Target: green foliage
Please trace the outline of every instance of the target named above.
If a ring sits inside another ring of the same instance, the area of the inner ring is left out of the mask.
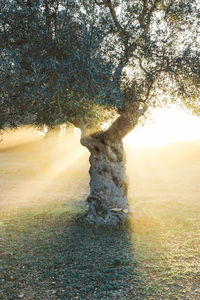
[[[118,113],[126,110],[130,103],[137,102],[149,106],[163,104],[163,94],[170,94],[173,100],[181,98],[188,108],[192,109],[195,113],[199,113],[199,106],[198,95],[200,82],[199,77],[199,42],[198,35],[200,8],[197,0],[191,0],[184,4],[182,0],[172,1],[122,1],[121,5],[118,1],[92,1],[40,0],[35,1],[7,0],[0,3],[0,65],[0,127],[7,126],[16,126],[22,123],[26,123],[54,125],[65,122],[70,122],[79,126],[80,121],[89,123],[105,119],[105,112],[114,111]]]

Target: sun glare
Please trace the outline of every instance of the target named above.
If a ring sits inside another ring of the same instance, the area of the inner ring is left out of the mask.
[[[124,142],[132,146],[139,147],[149,147],[163,146],[173,142],[188,141],[196,140],[200,139],[200,118],[182,110],[181,110],[175,106],[171,106],[170,108],[164,110],[162,109],[156,109],[151,112],[151,121],[144,125],[144,127],[135,129],[131,132],[124,138]]]

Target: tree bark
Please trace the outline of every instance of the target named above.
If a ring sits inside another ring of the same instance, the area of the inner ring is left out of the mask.
[[[115,225],[123,221],[123,219],[127,216],[128,208],[127,194],[128,188],[128,179],[125,170],[125,165],[126,159],[122,141],[120,140],[105,139],[104,135],[100,134],[96,136],[88,138],[85,142],[82,141],[83,145],[87,147],[90,152],[90,168],[89,172],[90,176],[90,194],[87,199],[89,205],[89,209],[86,216],[86,219],[89,223],[98,225],[101,224]]]
[[[136,103],[131,105],[126,111],[122,112],[119,116],[106,131],[102,131],[94,133],[94,128],[88,128],[86,124],[79,124],[79,128],[81,129],[81,144],[89,149],[90,155],[90,168],[89,172],[90,176],[90,194],[87,199],[89,205],[89,209],[86,215],[86,219],[89,223],[98,225],[99,224],[116,225],[122,222],[128,215],[128,201],[127,197],[128,189],[128,178],[126,174],[126,155],[123,146],[122,140],[136,125],[140,116],[144,114],[144,109],[139,109],[139,104]]]

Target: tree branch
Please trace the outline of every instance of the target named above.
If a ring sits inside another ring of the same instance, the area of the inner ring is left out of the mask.
[[[147,89],[146,95],[144,99],[138,99],[128,104],[126,108],[120,111],[119,112],[120,116],[116,119],[107,131],[102,134],[105,138],[117,140],[116,139],[121,139],[125,137],[130,131],[134,129],[134,128],[137,124],[140,117],[146,112],[147,108],[146,102],[148,99],[154,83],[155,79],[152,79],[149,84],[148,88]],[[142,104],[143,108],[141,110],[141,106]]]
[[[148,74],[147,70],[143,67],[142,63],[142,59],[138,56],[134,54],[134,55],[131,56],[134,57],[139,61],[139,63],[140,67],[146,75],[147,74]]]
[[[150,94],[151,89],[153,85],[154,81],[152,80],[150,83],[149,87],[148,87],[146,96],[143,102],[145,103],[148,99]]]
[[[95,3],[100,6],[102,5],[106,5],[106,2],[108,1],[103,2],[105,1],[101,2],[100,2],[96,0],[95,0]]]
[[[66,24],[66,21],[69,8],[69,1],[67,0],[66,6],[65,7],[65,11],[64,18],[62,23],[62,27],[60,26],[61,29],[60,30],[61,33],[63,33],[64,28]]]
[[[127,48],[128,42],[127,34],[123,27],[121,26],[119,22],[114,8],[111,0],[107,0],[107,7],[109,8],[110,12],[111,15],[117,29],[120,35],[122,40],[124,42],[125,48],[126,46]]]
[[[117,16],[114,8],[112,4],[111,0],[107,0],[106,4],[109,9],[114,22],[117,28],[120,32],[124,32],[124,31],[119,22],[117,18]]]
[[[157,6],[161,1],[162,0],[155,0],[150,10],[149,9],[149,13],[147,15],[147,21],[145,27],[144,25],[144,30],[147,31],[150,25],[150,21],[151,17]]]
[[[147,4],[147,0],[143,0],[143,8],[141,13],[138,18],[139,21],[141,25],[144,25],[144,18],[147,13],[148,5]]]
[[[111,0],[107,0],[100,2],[96,0],[95,1],[95,3],[100,6],[104,5],[109,8],[110,13],[114,23],[117,29],[118,34],[119,33],[122,40],[125,46],[126,48],[128,43],[127,35],[126,31],[123,28],[119,22],[116,14],[115,8],[114,8]]]
[[[136,48],[138,46],[138,42],[141,38],[141,34],[133,43],[128,46],[126,46],[126,50],[124,55],[119,64],[117,69],[115,73],[118,74],[116,73],[120,74],[123,68],[131,57],[133,57],[133,52]],[[157,6],[157,4],[162,0],[155,0],[148,14],[147,11],[147,1],[145,0],[143,0],[143,4],[144,3],[142,12],[139,17],[142,21],[143,23],[144,24],[144,17],[147,15],[147,21],[145,25],[144,25],[143,25],[144,30],[143,33],[148,31],[150,25],[150,21],[151,17]],[[140,66],[143,70],[145,73],[145,70],[142,65],[141,63]]]
[[[129,132],[133,130],[133,129],[137,124],[140,117],[145,113],[146,109],[146,107],[143,108],[145,109],[139,109],[140,104],[138,103],[140,102],[134,102],[129,105],[125,111],[121,113],[119,117],[115,120],[109,128],[108,130],[101,134],[103,138],[111,140],[115,140],[118,139],[120,140],[124,138]]]
[[[47,33],[49,34],[50,29],[51,19],[49,9],[49,4],[48,0],[44,0],[45,12],[46,17],[46,21]]]

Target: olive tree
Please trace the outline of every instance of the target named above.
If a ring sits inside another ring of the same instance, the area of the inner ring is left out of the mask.
[[[200,113],[199,101],[200,73],[199,47],[200,7],[198,0],[137,0],[133,1],[103,0],[6,0],[0,3],[0,58],[1,62],[0,71],[0,122],[1,128],[29,123],[40,126],[54,126],[64,123],[70,123],[81,129],[81,144],[90,151],[90,194],[87,199],[89,206],[86,218],[88,222],[95,224],[118,224],[127,216],[128,208],[127,196],[128,182],[125,170],[125,156],[122,139],[136,126],[149,108],[165,105],[170,102],[176,102],[197,114]]]

